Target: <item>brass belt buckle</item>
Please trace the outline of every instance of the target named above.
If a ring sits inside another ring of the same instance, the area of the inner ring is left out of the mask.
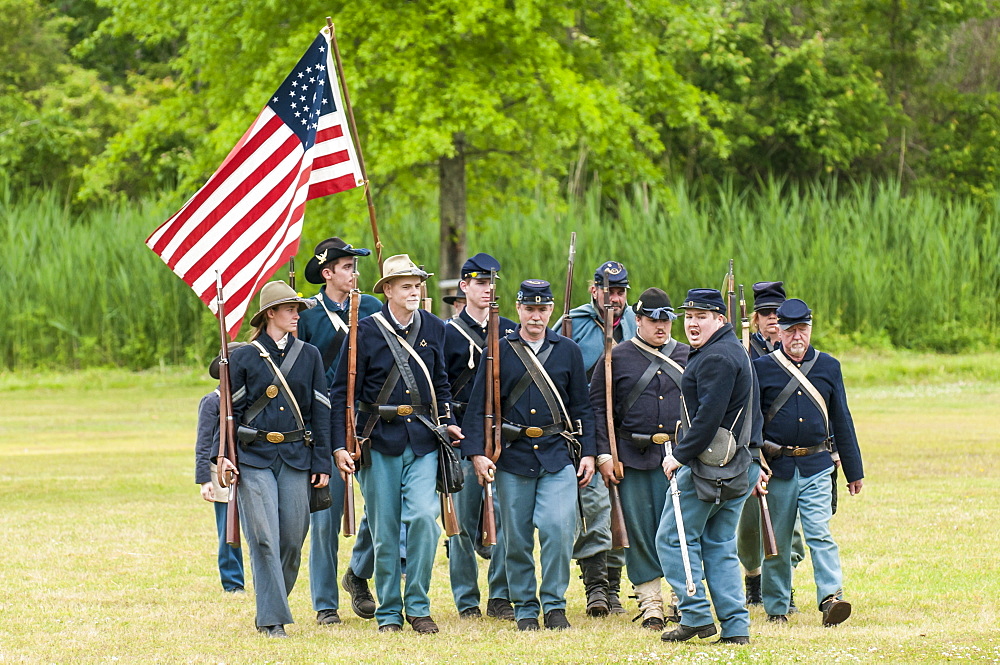
[[[792,456],[797,456],[795,457],[803,456],[807,455],[809,449],[805,448],[797,447],[792,452]]]
[[[271,443],[282,443],[284,440],[284,434],[280,432],[268,432],[266,436],[267,441]]]
[[[660,445],[664,444],[670,440],[670,436],[665,433],[658,433],[653,435],[652,435],[651,439],[654,444]]]
[[[413,410],[412,406],[408,405],[398,405],[396,409],[397,416],[408,416],[412,414]]]
[[[532,426],[528,427],[524,430],[524,434],[528,437],[533,438],[537,438],[543,436],[543,431],[541,427]]]

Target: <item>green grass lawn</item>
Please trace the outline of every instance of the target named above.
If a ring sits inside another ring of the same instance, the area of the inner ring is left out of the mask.
[[[193,481],[193,445],[197,402],[213,385],[201,371],[171,370],[136,374],[113,370],[60,375],[0,374],[3,403],[0,422],[0,662],[408,662],[877,662],[1000,661],[1000,489],[1000,353],[972,356],[856,355],[843,357],[850,399],[868,471],[863,494],[852,498],[843,491],[833,530],[841,549],[847,597],[855,605],[853,618],[836,629],[821,628],[808,559],[795,574],[796,597],[802,610],[785,628],[767,625],[759,608],[754,610],[750,648],[719,647],[700,641],[669,646],[622,616],[599,620],[584,617],[582,585],[574,573],[568,594],[571,632],[521,634],[492,620],[459,622],[451,597],[442,540],[431,589],[433,614],[442,629],[438,636],[376,635],[374,623],[353,616],[346,601],[343,627],[317,627],[310,605],[306,562],[290,601],[296,619],[288,640],[268,640],[253,632],[254,597],[222,594],[214,561],[214,520]],[[344,540],[340,551],[344,566],[352,541]]]

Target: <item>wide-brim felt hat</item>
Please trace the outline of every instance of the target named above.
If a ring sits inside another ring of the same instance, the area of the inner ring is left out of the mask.
[[[632,308],[636,315],[640,315],[657,320],[674,320],[676,317],[668,294],[659,288],[652,287],[645,290]]]
[[[218,380],[220,377],[220,369],[221,355],[217,355],[209,364],[209,374],[211,378]],[[227,355],[231,355],[234,350],[246,345],[246,342],[231,342],[227,344]]]
[[[774,282],[758,282],[753,285],[754,301],[753,309],[755,312],[763,309],[776,309],[786,300],[786,296],[782,281],[776,281]]]
[[[428,273],[421,269],[415,264],[410,259],[406,253],[389,257],[383,263],[382,277],[374,284],[372,291],[375,293],[383,293],[383,286],[388,282],[394,279],[402,277],[419,277],[422,281],[426,281],[434,273]]]
[[[324,284],[325,280],[322,276],[322,268],[327,264],[339,258],[348,257],[367,256],[371,254],[370,249],[360,248],[355,248],[338,237],[333,237],[322,241],[314,248],[314,255],[310,259],[305,268],[304,274],[307,281],[313,284]]]
[[[263,317],[266,310],[286,303],[298,303],[300,312],[313,306],[314,302],[300,297],[288,284],[282,281],[273,281],[265,285],[260,293],[260,309],[250,320],[250,325],[254,327],[258,326]]]
[[[467,297],[464,291],[459,287],[456,293],[452,295],[443,296],[442,300],[449,305],[454,305],[457,300],[467,300]]]

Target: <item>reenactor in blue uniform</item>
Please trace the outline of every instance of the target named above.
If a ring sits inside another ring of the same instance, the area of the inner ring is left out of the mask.
[[[779,555],[763,562],[763,602],[770,621],[786,622],[789,609],[792,570],[790,547],[796,515],[800,516],[805,539],[812,561],[817,592],[817,603],[826,626],[840,624],[851,615],[851,605],[842,599],[842,575],[838,548],[830,533],[832,478],[836,465],[831,453],[835,441],[851,495],[859,494],[863,485],[863,463],[848,404],[839,361],[811,347],[812,312],[802,300],[788,299],[777,310],[781,347],[776,351],[754,361],[761,389],[761,405],[764,416],[764,453],[769,458],[773,474],[767,489]]]
[[[661,591],[662,572],[656,549],[656,534],[669,487],[661,466],[665,453],[665,444],[673,438],[675,424],[680,418],[680,386],[690,347],[671,338],[671,323],[676,317],[668,295],[657,287],[645,290],[633,307],[637,322],[637,335],[612,349],[612,376],[614,421],[618,455],[624,467],[624,478],[619,482],[614,472],[607,428],[607,406],[604,362],[598,362],[591,380],[590,399],[595,415],[597,447],[597,465],[605,485],[618,484],[629,542],[626,554],[628,576],[635,588],[643,627],[655,630],[664,629],[664,612]]]
[[[434,633],[439,630],[431,617],[428,591],[439,530],[436,520],[440,511],[436,493],[439,446],[447,436],[458,441],[463,436],[446,409],[452,398],[444,360],[445,323],[428,312],[419,310],[422,283],[429,277],[405,255],[396,255],[385,260],[382,277],[372,290],[386,295],[386,303],[380,312],[359,321],[357,339],[356,428],[362,444],[362,463],[358,475],[374,540],[375,582],[379,603],[375,615],[381,632],[400,632],[404,617],[417,633]],[[353,473],[356,465],[346,449],[345,422],[347,399],[347,354],[342,354],[331,393],[333,449],[338,468],[345,473]],[[406,591],[401,591],[400,526],[406,525]]]
[[[346,347],[349,313],[349,295],[355,285],[357,257],[370,256],[370,249],[354,248],[337,236],[318,243],[304,271],[307,282],[324,285],[313,299],[316,305],[301,314],[298,323],[298,338],[317,347],[322,355],[328,383],[332,384],[341,350]],[[330,488],[333,505],[328,509],[315,512],[310,515],[311,542],[309,562],[311,596],[318,624],[340,624],[337,566],[340,524],[343,508],[344,482],[339,474],[332,474]],[[352,560],[373,562],[373,546],[367,519],[362,519]],[[371,618],[376,607],[367,588],[366,580],[360,579],[363,590],[351,596],[356,611],[365,618]],[[359,319],[379,311],[383,303],[371,295],[363,294],[359,304]],[[344,580],[355,576],[349,567]]]
[[[522,282],[517,297],[518,330],[500,339],[500,387],[503,421],[503,449],[495,465],[485,454],[485,363],[480,366],[463,423],[467,429],[461,452],[472,459],[481,484],[495,480],[507,563],[507,579],[519,630],[539,630],[539,609],[544,615],[544,625],[551,630],[571,627],[565,615],[565,594],[569,581],[569,568],[577,519],[576,488],[588,485],[594,473],[594,419],[587,392],[587,383],[581,350],[574,342],[547,329],[554,303],[549,282],[531,279]],[[536,529],[540,545],[542,574],[540,588],[536,581],[533,548]]]
[[[332,467],[329,433],[330,405],[321,354],[317,348],[294,337],[300,312],[309,305],[284,282],[269,282],[260,293],[261,308],[249,321],[255,329],[248,345],[235,350],[230,359],[233,412],[240,444],[238,498],[241,521],[250,553],[257,609],[256,627],[270,637],[287,637],[283,625],[293,622],[288,600],[297,578],[303,544],[309,527],[310,485],[319,488],[327,486]],[[219,473],[225,473],[232,463],[223,458]]]
[[[445,356],[452,395],[452,412],[457,422],[462,422],[486,342],[491,292],[491,275],[499,279],[500,264],[493,256],[479,252],[462,265],[459,293],[465,295],[466,307],[446,322]],[[452,591],[460,618],[481,618],[476,549],[479,521],[484,492],[478,484],[473,463],[467,459],[462,461],[465,483],[464,489],[454,495],[460,532],[448,540],[449,569]],[[497,527],[497,544],[490,554],[487,615],[503,620],[514,621],[514,611],[509,599],[501,527]],[[500,316],[499,327],[501,337],[513,333],[517,326],[513,321]]]
[[[664,509],[657,536],[657,548],[664,575],[679,599],[680,627],[661,635],[662,641],[683,641],[695,636],[706,638],[718,633],[712,614],[712,605],[721,625],[721,643],[748,644],[750,619],[740,584],[740,569],[736,549],[736,527],[743,504],[761,477],[760,468],[752,463],[749,447],[752,426],[750,412],[754,382],[749,356],[734,334],[721,293],[714,289],[691,289],[684,300],[685,330],[692,348],[682,382],[682,434],[672,453],[664,458],[663,469],[669,480],[676,475],[686,543],[680,542],[676,512]],[[690,556],[690,571],[685,570],[683,546]],[[696,591],[690,597],[686,592],[689,578]],[[709,604],[703,578],[711,592],[712,600]]]
[[[737,550],[745,572],[746,602],[749,607],[762,605],[761,584],[761,566],[763,559],[763,548],[759,502],[754,499],[747,501],[740,519],[737,535]],[[752,333],[750,337],[750,356],[751,360],[770,353],[780,346],[778,339],[777,309],[786,299],[782,281],[770,282],[758,282],[753,285],[754,300],[753,311],[750,321]],[[804,558],[804,547],[801,536],[801,529],[797,523],[793,540],[792,561],[794,567]],[[796,612],[793,593],[790,612]]]
[[[467,304],[467,299],[465,293],[460,286],[455,294],[445,296],[441,299],[452,309],[453,318],[458,316]]]
[[[622,568],[625,564],[624,550],[615,550],[611,548],[610,505],[608,493],[597,474],[580,494],[583,527],[574,546],[573,558],[579,562],[587,598],[587,612],[589,616],[602,617],[610,613],[624,613],[619,596]],[[590,287],[591,302],[573,309],[568,313],[572,324],[571,338],[581,347],[588,382],[604,352],[604,322],[605,304],[603,287],[605,275],[609,278],[609,300],[613,307],[613,339],[615,344],[634,338],[636,331],[636,314],[627,304],[628,272],[624,265],[616,261],[606,261],[595,270],[594,280]],[[561,317],[553,329],[559,332],[562,322]]]

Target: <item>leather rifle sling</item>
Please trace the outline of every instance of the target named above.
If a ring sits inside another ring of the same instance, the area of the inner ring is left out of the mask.
[[[400,378],[399,365],[394,363],[393,367],[390,371],[383,386],[376,399],[376,404],[384,404],[395,388]],[[379,417],[378,413],[373,413],[369,417],[359,436],[359,439],[366,439],[370,436]],[[420,329],[420,320],[416,312],[414,314],[414,321],[408,336],[416,337]],[[379,312],[371,316],[381,319],[383,323],[384,319]]]
[[[568,432],[573,431],[569,414],[561,398],[550,377],[544,368],[542,362],[524,342],[510,345],[525,367],[533,382],[540,391],[555,422],[562,419]]]
[[[533,382],[533,377],[528,369],[528,365],[524,363],[524,359],[518,354],[519,358],[525,366],[526,371],[515,385],[502,406],[502,412],[506,413],[512,410],[516,403]],[[538,356],[539,361],[543,363],[547,360],[553,347],[550,343],[550,346],[540,352]],[[508,339],[508,343],[516,353],[517,349]],[[553,411],[553,416],[558,415]]]
[[[791,378],[770,408],[767,415],[766,423],[770,422],[784,405],[799,385],[803,388],[813,404],[823,414],[827,438],[830,438],[829,416],[826,403],[819,391],[806,376],[815,365],[819,357],[819,351],[814,351],[814,357],[809,361],[803,362],[801,369],[797,367],[779,350],[769,355]]]

